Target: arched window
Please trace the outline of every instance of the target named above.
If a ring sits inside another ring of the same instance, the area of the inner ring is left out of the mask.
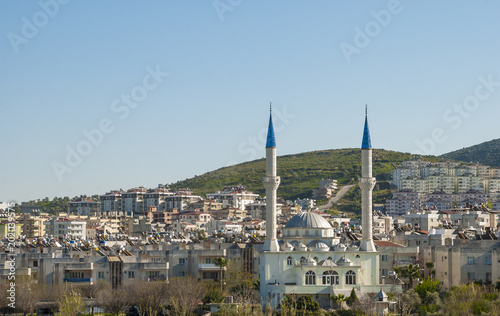
[[[287,266],[291,266],[293,262],[293,259],[290,255],[287,259]]]
[[[314,261],[319,262],[319,261],[318,257],[314,257],[314,259],[313,257]]]
[[[326,285],[338,285],[339,283],[339,275],[336,271],[330,270],[329,271],[325,271],[323,274],[323,284]]]
[[[328,257],[327,260],[329,260],[333,261],[332,257]]]
[[[315,285],[316,283],[315,277],[315,273],[312,271],[307,271],[305,275],[305,284],[308,285]]]
[[[305,261],[306,259],[303,255],[300,259],[301,262]]]
[[[356,284],[356,275],[354,271],[350,270],[346,273],[346,284],[351,285]]]

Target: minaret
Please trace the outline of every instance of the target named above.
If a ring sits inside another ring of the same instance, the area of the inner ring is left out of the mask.
[[[372,175],[372,149],[367,117],[367,108],[365,108],[365,120],[364,131],[361,150],[362,154],[362,161],[361,176],[359,184],[362,194],[362,238],[360,250],[372,252],[376,251],[372,236],[372,191],[377,180]]]
[[[277,252],[279,251],[279,247],[277,239],[276,207],[277,193],[277,189],[280,183],[280,177],[277,176],[276,149],[276,144],[272,119],[272,109],[270,104],[270,116],[269,123],[266,146],[266,175],[263,179],[263,183],[266,190],[266,239],[263,247],[263,251]]]

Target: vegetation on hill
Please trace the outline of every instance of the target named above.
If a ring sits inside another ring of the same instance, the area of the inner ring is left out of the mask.
[[[281,183],[278,189],[278,196],[289,199],[312,197],[312,190],[318,187],[320,179],[337,179],[339,185],[356,184],[361,172],[361,151],[357,149],[337,149],[317,151],[277,157],[278,174],[281,178]],[[220,190],[225,186],[242,184],[249,190],[261,195],[266,194],[262,182],[262,178],[265,174],[265,160],[261,159],[223,168],[172,184],[171,189],[186,187],[191,188],[195,194],[202,195]],[[378,149],[374,149],[373,154],[373,173],[377,178],[378,183],[374,192],[374,203],[384,203],[386,198],[390,197],[389,172],[398,166],[401,162],[412,158],[412,154]],[[353,197],[358,198],[354,188],[354,196],[349,195],[342,200],[348,200]],[[423,158],[435,161],[439,159],[433,156]]]
[[[440,158],[468,162],[479,163],[493,167],[500,167],[500,139],[496,139],[491,141],[486,142],[473,146],[465,148],[445,154],[440,156]]]

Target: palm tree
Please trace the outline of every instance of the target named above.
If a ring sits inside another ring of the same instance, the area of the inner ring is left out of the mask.
[[[332,295],[330,298],[334,304],[336,304],[341,311],[342,308],[342,303],[346,301],[348,299],[345,295],[341,294],[337,295]]]
[[[219,258],[215,258],[213,261],[214,264],[219,267],[220,271],[219,275],[220,283],[220,290],[223,291],[223,268],[227,266],[229,262],[229,260],[222,257],[217,257]]]
[[[411,263],[408,265],[403,267],[397,268],[395,268],[395,271],[403,277],[408,278],[409,282],[410,288],[413,288],[413,279],[421,278],[420,269],[418,265],[414,265]]]
[[[435,273],[434,267],[435,267],[433,262],[429,261],[425,263],[426,267],[429,271],[429,277],[432,278],[433,278],[433,274]]]

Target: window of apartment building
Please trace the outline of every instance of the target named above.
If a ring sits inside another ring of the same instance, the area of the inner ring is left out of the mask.
[[[184,265],[185,263],[185,258],[179,258],[179,263],[180,265]]]
[[[381,258],[381,260],[385,262],[386,260],[387,262],[387,255],[382,255]]]
[[[475,274],[473,272],[469,272],[468,274],[467,272],[467,278],[471,280],[475,280]]]
[[[128,278],[135,278],[135,271],[128,271]]]
[[[419,246],[420,245],[420,241],[416,241],[416,245]]]
[[[149,277],[158,277],[160,276],[160,272],[158,271],[149,271]]]
[[[488,255],[485,259],[485,264],[487,265],[491,265],[492,263],[492,258],[489,256]]]
[[[39,261],[35,260],[33,262],[33,267],[38,267],[38,262]],[[491,257],[490,260],[491,261]],[[491,264],[491,262],[489,263]]]
[[[185,271],[180,271],[179,273],[179,277],[185,277]]]
[[[99,271],[98,274],[98,279],[104,279],[104,272],[103,271]]]
[[[382,274],[383,276],[387,276],[388,274],[388,270],[386,269],[382,269]]]
[[[205,258],[205,264],[212,264],[213,262],[213,258]]]
[[[490,273],[486,273],[486,281],[487,281],[491,282],[492,280],[492,274]]]
[[[475,263],[475,258],[473,257],[468,257],[467,259],[468,265],[474,265]]]

